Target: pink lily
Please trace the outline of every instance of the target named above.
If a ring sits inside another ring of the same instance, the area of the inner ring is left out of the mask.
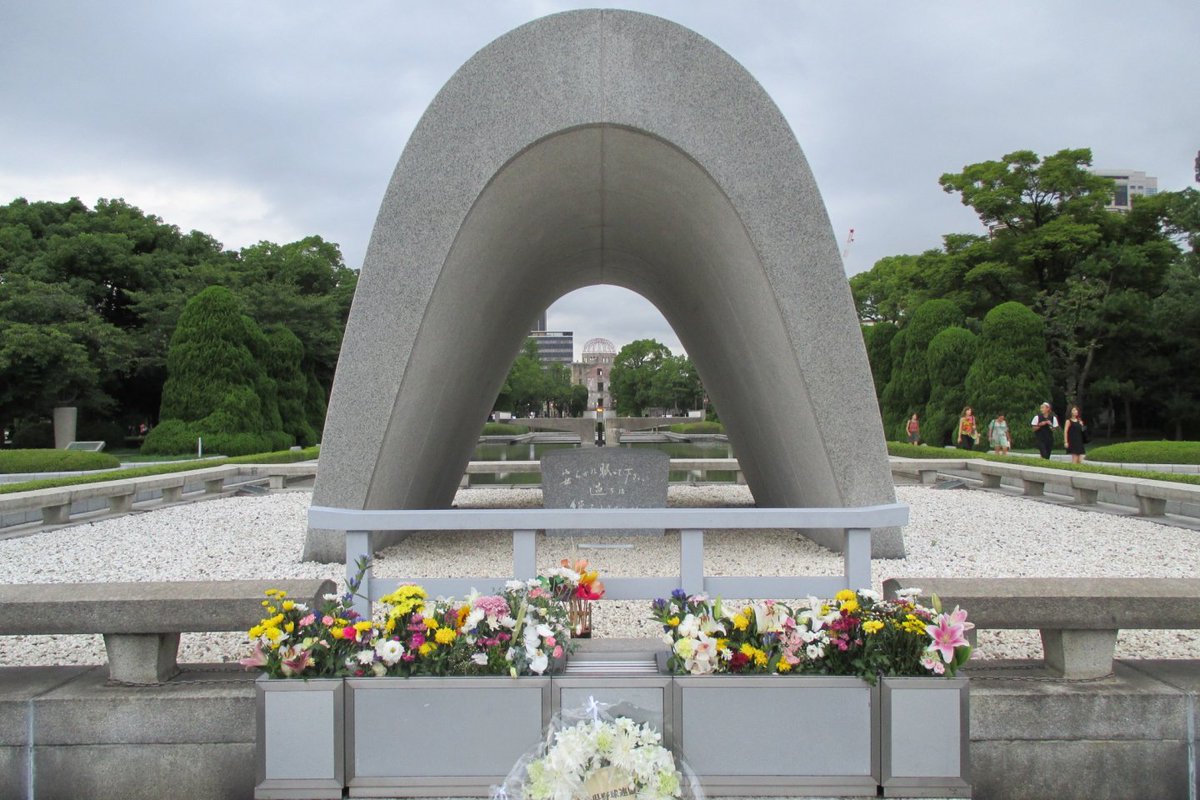
[[[930,649],[939,652],[946,663],[950,663],[954,659],[955,648],[969,645],[964,636],[964,623],[960,621],[955,622],[950,614],[944,613],[938,616],[936,625],[926,625],[926,630],[933,640]]]
[[[964,631],[968,631],[974,629],[975,625],[967,620],[967,611],[956,605],[954,611],[949,614],[950,619],[952,623],[961,624]]]
[[[284,659],[282,663],[282,670],[286,676],[290,676],[300,674],[309,664],[311,659],[309,651],[304,650],[294,653],[293,658]]]
[[[255,642],[254,649],[249,657],[239,660],[239,664],[247,669],[252,669],[265,667],[268,662],[267,655],[263,650],[260,642]]]

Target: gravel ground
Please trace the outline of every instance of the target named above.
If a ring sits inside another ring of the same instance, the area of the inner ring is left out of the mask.
[[[978,491],[897,486],[897,498],[911,506],[911,522],[905,529],[908,558],[873,562],[873,588],[892,575],[971,576],[1103,576],[1194,577],[1200,564],[1200,533],[1135,519]],[[343,566],[300,561],[310,492],[297,491],[254,497],[234,497],[184,504],[0,542],[0,583],[343,577]],[[705,535],[706,571],[710,574],[840,574],[841,558],[788,531],[758,532],[749,546],[745,531]],[[511,537],[505,532],[413,537],[382,552],[376,562],[376,575],[461,576],[486,573],[511,560]],[[585,557],[605,575],[672,575],[678,560],[678,535],[659,538],[604,537],[599,543],[635,542],[633,549],[576,549],[572,539],[538,543],[541,566],[550,567],[563,557]],[[105,663],[102,639],[98,636],[0,636],[0,666]],[[1118,638],[1118,657],[1200,657],[1200,631],[1127,631]],[[647,603],[611,600],[594,606],[596,637],[656,636],[657,628],[646,619]],[[246,651],[244,634],[184,634],[180,650],[181,663],[234,661]],[[1040,658],[1040,639],[1035,631],[983,631],[974,658]],[[678,486],[670,488],[671,506],[752,506],[748,488],[728,485]],[[459,507],[541,507],[541,490],[472,488],[457,493]]]

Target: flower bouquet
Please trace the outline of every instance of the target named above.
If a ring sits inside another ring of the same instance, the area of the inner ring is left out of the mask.
[[[590,638],[592,625],[591,603],[602,598],[605,592],[604,584],[599,580],[599,571],[588,569],[588,560],[580,559],[572,563],[567,559],[563,559],[560,566],[549,571],[543,576],[549,589],[559,599],[567,604],[570,628],[573,638]]]
[[[607,705],[590,700],[587,708],[565,711],[552,721],[547,737],[534,752],[528,753],[519,760],[502,785],[493,787],[490,796],[495,800],[564,800],[627,797],[649,800],[703,799],[696,779],[662,744],[661,734],[650,726],[627,717],[609,715]]]
[[[352,581],[346,594],[326,596],[324,605],[318,612],[287,598],[283,591],[271,590],[263,604],[268,616],[248,631],[254,651],[240,662],[248,668],[259,668],[272,677],[333,677],[487,675],[542,675],[561,665],[570,646],[569,610],[548,587],[547,577],[508,582],[502,592],[492,595],[473,593],[462,601],[440,598],[430,600],[421,586],[404,585],[378,601],[371,619],[361,619],[351,606],[358,581]]]
[[[915,603],[916,592],[907,592],[894,600],[884,600],[872,590],[842,590],[832,601],[811,597],[795,608],[778,601],[767,600],[746,604],[730,604],[677,590],[670,598],[656,600],[652,605],[652,617],[663,626],[664,639],[671,647],[667,668],[674,674],[802,674],[857,676],[873,684],[879,676],[953,676],[972,652],[964,634],[975,626],[967,620],[967,612],[957,607],[952,612],[944,613],[936,596],[930,609]]]

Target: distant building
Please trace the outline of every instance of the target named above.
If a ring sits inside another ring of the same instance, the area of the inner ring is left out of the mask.
[[[1116,183],[1113,198],[1106,207],[1111,210],[1128,212],[1131,208],[1134,196],[1152,196],[1157,194],[1157,177],[1148,176],[1143,172],[1131,170],[1111,169],[1098,169],[1091,169],[1093,174],[1111,179]]]
[[[573,331],[556,331],[534,330],[529,333],[529,338],[533,339],[537,345],[539,357],[542,364],[559,363],[572,365],[574,353],[573,340]]]
[[[586,386],[588,390],[588,410],[594,412],[599,407],[607,410],[612,408],[610,374],[617,352],[613,342],[603,338],[592,338],[585,343],[582,355],[582,362],[572,363],[572,375],[573,383]]]

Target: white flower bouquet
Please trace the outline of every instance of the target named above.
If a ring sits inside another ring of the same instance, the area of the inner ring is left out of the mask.
[[[640,800],[702,800],[703,796],[695,776],[663,746],[661,734],[650,725],[627,717],[609,715],[606,705],[591,700],[587,708],[564,712],[552,722],[546,738],[535,751],[521,757],[502,785],[493,787],[490,797],[494,800],[589,800],[596,798],[630,797]],[[626,713],[637,713],[634,709],[621,704]]]

